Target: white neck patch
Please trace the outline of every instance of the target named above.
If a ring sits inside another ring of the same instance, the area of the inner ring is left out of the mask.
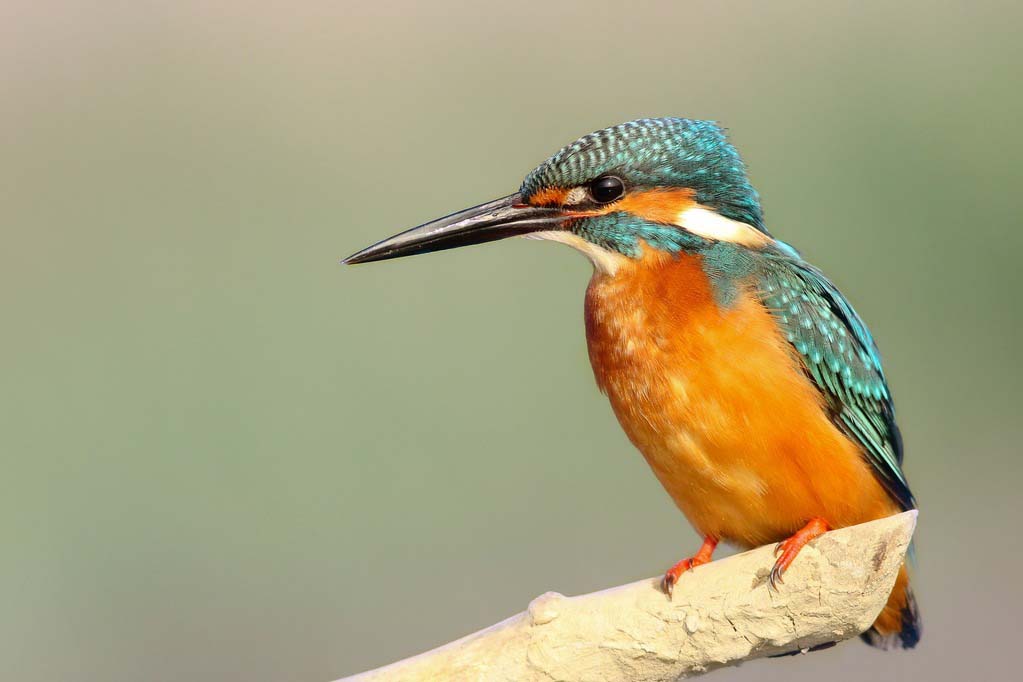
[[[753,247],[766,245],[770,240],[767,236],[747,224],[723,216],[713,210],[699,206],[692,206],[680,211],[676,219],[676,224],[689,232],[708,239],[729,242]]]

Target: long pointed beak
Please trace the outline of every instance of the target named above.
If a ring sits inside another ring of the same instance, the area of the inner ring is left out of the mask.
[[[377,261],[437,251],[502,239],[508,237],[534,232],[560,229],[565,217],[560,209],[547,207],[536,207],[525,204],[520,194],[518,193],[458,212],[400,233],[364,249],[341,261],[342,265]]]

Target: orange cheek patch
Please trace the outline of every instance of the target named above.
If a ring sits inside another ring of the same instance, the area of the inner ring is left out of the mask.
[[[551,205],[558,206],[562,205],[566,200],[568,193],[567,189],[549,187],[539,190],[527,198],[527,203],[534,206],[547,206]]]
[[[640,192],[634,192],[629,194],[616,204],[607,208],[612,210],[628,212],[649,221],[665,224],[675,224],[680,212],[695,205],[695,192],[690,189],[656,189]]]

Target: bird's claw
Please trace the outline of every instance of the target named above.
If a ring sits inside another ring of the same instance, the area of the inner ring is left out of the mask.
[[[780,585],[784,583],[783,574],[792,563],[800,551],[807,543],[830,529],[830,525],[822,518],[814,518],[792,536],[778,543],[775,548],[774,553],[778,557],[770,573],[769,580],[769,587],[777,592]]]
[[[769,585],[771,589],[778,591],[780,585],[784,584],[783,574],[789,563],[790,559],[787,555],[786,551],[789,547],[790,539],[778,542],[774,549],[774,555],[778,558],[773,566],[769,576]]]
[[[671,601],[673,595],[673,590],[682,574],[696,567],[710,562],[715,548],[718,542],[716,537],[706,535],[699,551],[692,557],[681,560],[669,569],[665,574],[661,582],[661,587]]]
[[[680,561],[667,571],[661,581],[661,587],[671,601],[673,595],[673,590],[682,574],[690,570],[694,567],[694,562],[692,558],[688,558]]]

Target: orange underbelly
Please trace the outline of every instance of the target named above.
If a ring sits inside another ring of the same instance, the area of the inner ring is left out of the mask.
[[[718,307],[697,256],[671,258],[647,255],[635,265],[621,269],[613,276],[595,274],[587,292],[586,314],[589,354],[599,386],[607,394],[620,423],[674,501],[699,532],[749,547],[789,536],[812,517],[823,517],[836,528],[886,516],[899,510],[876,479],[858,447],[833,425],[822,406],[820,394],[803,372],[794,353],[761,303],[751,293],[742,293],[726,307]]]

